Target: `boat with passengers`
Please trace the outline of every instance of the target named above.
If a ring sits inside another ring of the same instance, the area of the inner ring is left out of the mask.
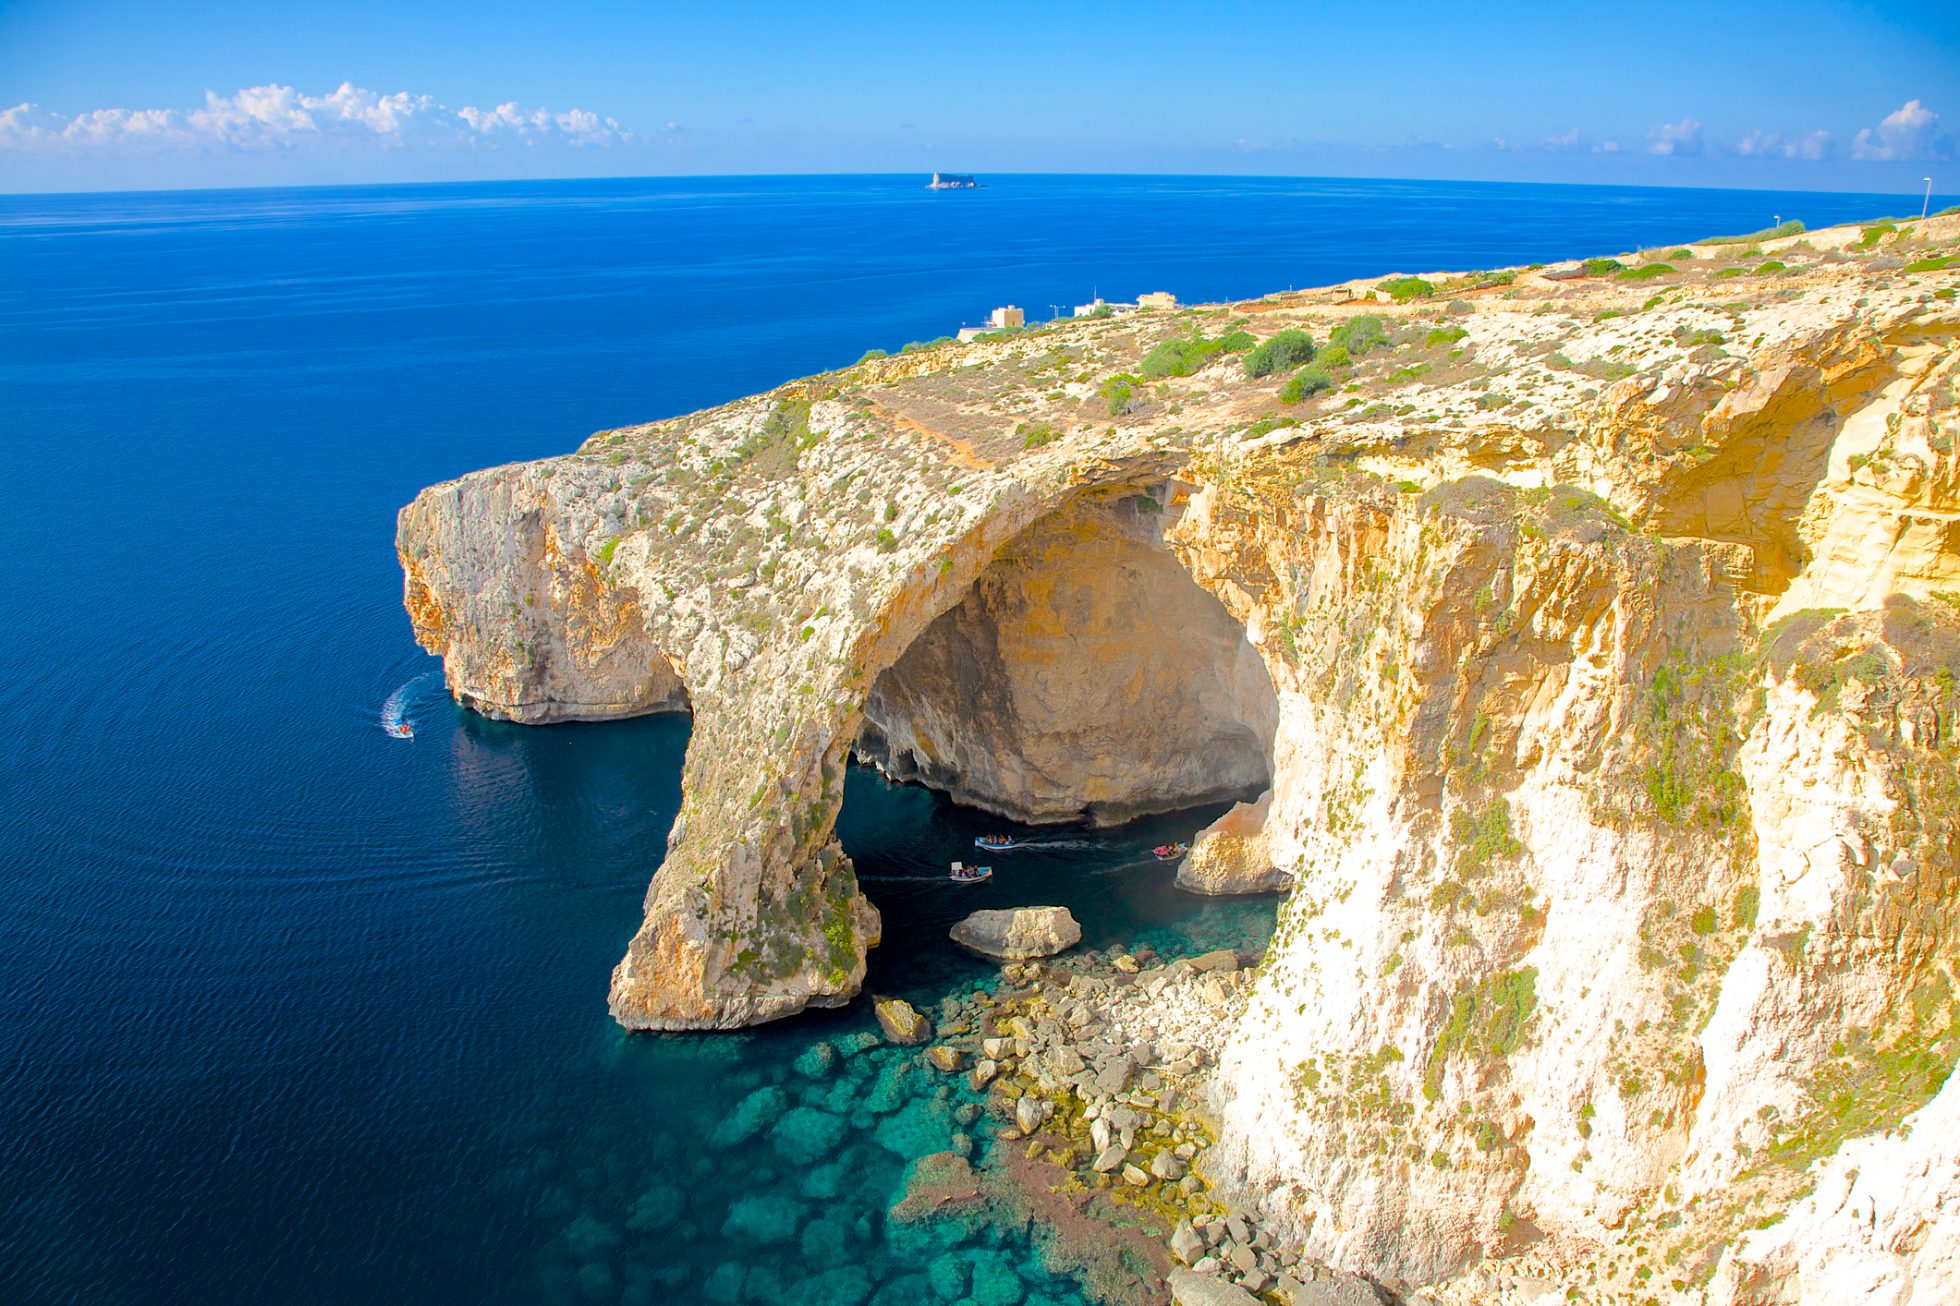
[[[967,884],[978,883],[990,878],[992,871],[991,866],[972,866],[956,861],[951,864],[951,869],[948,878],[957,883]]]

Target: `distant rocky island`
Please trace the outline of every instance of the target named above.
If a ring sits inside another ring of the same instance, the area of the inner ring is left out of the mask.
[[[995,1093],[1003,1133],[1076,1189],[1118,1193],[1167,1236],[1179,1302],[1313,1301],[1750,1303],[1956,1300],[1960,1284],[1960,704],[1960,215],[1904,223],[1759,233],[1540,268],[1386,275],[1243,302],[1080,317],[877,358],[708,411],[595,435],[571,455],[486,470],[422,491],[398,522],[408,612],[458,700],[492,717],[536,724],[691,711],[682,805],[638,932],[612,977],[611,1012],[634,1030],[730,1029],[852,1000],[882,927],[833,831],[851,755],[1020,822],[1106,824],[1213,800],[1237,804],[1193,842],[1178,881],[1198,893],[1285,890],[1268,952],[1162,965],[1098,953],[1009,963],[1001,995],[892,1018],[932,1065]]]

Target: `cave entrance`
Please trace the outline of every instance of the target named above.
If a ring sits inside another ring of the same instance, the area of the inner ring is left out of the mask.
[[[1271,785],[1278,703],[1272,680],[1241,624],[1185,571],[1164,540],[1163,495],[1133,488],[1081,494],[1003,545],[959,603],[936,618],[873,683],[856,752],[894,779],[919,781],[965,804],[1028,824],[1118,825],[1148,814],[1257,797]]]

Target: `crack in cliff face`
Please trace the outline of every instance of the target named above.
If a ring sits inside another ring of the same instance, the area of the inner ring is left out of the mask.
[[[960,602],[937,618],[874,683],[866,702],[857,752],[892,776],[942,789],[961,802],[1028,823],[1120,823],[1142,814],[1259,795],[1270,783],[1278,705],[1270,676],[1239,623],[1185,571],[1162,539],[1166,507],[1152,492],[1119,489],[1079,497],[1012,539],[988,564]]]

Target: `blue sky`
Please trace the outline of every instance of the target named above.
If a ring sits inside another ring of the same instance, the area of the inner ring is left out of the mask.
[[[1916,192],[1928,172],[1943,193],[1960,188],[1960,3],[1603,5],[1101,3],[677,4],[605,0],[256,4],[4,0],[0,5],[0,189],[19,191],[513,177],[772,172],[1067,171],[1391,176]]]

